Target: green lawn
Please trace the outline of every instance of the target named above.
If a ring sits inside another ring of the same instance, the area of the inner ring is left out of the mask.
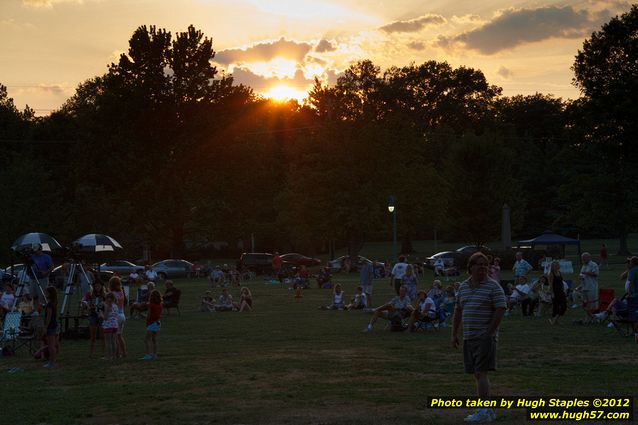
[[[460,423],[469,410],[424,410],[426,397],[439,395],[474,396],[473,378],[462,371],[462,352],[449,347],[450,329],[412,334],[390,333],[380,321],[372,334],[361,333],[371,316],[361,312],[320,311],[317,307],[330,302],[330,290],[307,289],[301,302],[296,302],[286,287],[265,284],[260,278],[247,283],[256,298],[254,313],[198,313],[199,295],[208,288],[207,280],[177,280],[176,285],[183,290],[181,317],[164,317],[160,338],[160,358],[154,362],[142,362],[144,325],[142,320],[128,320],[125,329],[130,358],[113,363],[88,358],[88,340],[63,340],[59,369],[47,371],[21,351],[16,357],[0,359],[1,423],[12,424],[126,424],[161,423],[194,424],[447,424]],[[624,338],[602,326],[578,326],[571,321],[584,316],[580,310],[570,309],[561,326],[551,327],[545,318],[523,318],[517,314],[504,320],[501,330],[498,371],[491,375],[494,395],[557,395],[574,396],[635,394],[637,388],[635,371],[638,346],[632,338]],[[602,272],[601,286],[620,288],[620,265]],[[525,423],[525,410],[499,411],[499,423]],[[392,295],[387,279],[377,281],[374,288],[375,304],[386,300]],[[349,297],[354,291],[358,276],[337,274],[334,280],[343,284]],[[431,285],[432,278],[429,274],[418,283],[420,287]],[[25,371],[14,374],[5,373],[11,367],[22,367]]]

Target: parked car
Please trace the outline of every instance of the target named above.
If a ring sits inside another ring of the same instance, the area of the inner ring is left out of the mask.
[[[313,258],[309,257],[296,253],[289,253],[281,255],[281,260],[282,258],[283,263],[288,264],[292,266],[301,266],[303,265],[308,267],[312,266],[316,266],[321,264],[321,260],[317,258]]]
[[[446,268],[453,267],[463,267],[471,255],[479,251],[491,256],[491,249],[488,247],[483,245],[479,247],[475,245],[467,245],[459,248],[454,251],[445,251],[437,253],[427,258],[424,263],[424,266],[429,269],[434,270],[434,264],[439,258],[443,259],[444,265]]]
[[[476,245],[467,245],[459,248],[455,251],[462,254],[470,256],[476,252],[480,251],[486,254],[490,254],[492,250],[488,247],[483,245],[477,247]]]
[[[264,274],[272,272],[272,263],[273,255],[269,253],[242,253],[238,262],[238,270],[242,270],[246,269],[257,274]]]
[[[134,271],[141,272],[145,270],[144,266],[137,265],[131,262],[123,260],[119,260],[115,261],[109,261],[104,263],[100,265],[100,270],[106,270],[116,272],[123,277],[127,276]]]
[[[328,266],[332,272],[337,272],[341,271],[344,267],[344,261],[351,256],[347,256],[342,256],[328,262]],[[355,261],[352,262],[351,272],[356,271],[360,269],[363,264],[368,263],[373,263],[383,265],[382,263],[375,262],[365,257],[361,256],[357,256]]]
[[[444,251],[433,255],[425,259],[424,266],[425,267],[433,271],[436,260],[442,259],[445,267],[447,268],[457,266],[459,266],[461,258],[463,257],[463,254],[457,251]]]
[[[158,277],[162,279],[182,277],[189,277],[194,274],[193,264],[185,260],[179,259],[168,259],[156,263],[151,266],[151,269],[157,273]]]
[[[59,290],[63,289],[67,279],[67,276],[63,272],[61,265],[54,268],[49,275],[49,285],[56,286]],[[97,274],[97,278],[106,285],[107,285],[111,277],[112,277],[116,274],[112,271],[106,270],[100,270]],[[77,279],[81,270],[77,267],[75,274],[75,278]],[[89,270],[87,266],[84,266],[85,270]]]

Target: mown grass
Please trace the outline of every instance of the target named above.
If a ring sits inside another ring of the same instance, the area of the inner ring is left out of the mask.
[[[0,359],[0,390],[2,395],[0,423],[15,424],[143,424],[147,423],[164,424],[451,424],[461,422],[468,410],[424,410],[426,397],[439,395],[474,396],[473,378],[462,371],[462,352],[449,347],[450,329],[407,334],[388,332],[380,322],[372,334],[361,333],[371,316],[361,312],[320,311],[316,307],[330,303],[330,290],[308,289],[298,303],[285,286],[265,284],[260,278],[247,283],[255,296],[255,311],[247,314],[231,313],[199,313],[199,295],[209,287],[206,279],[177,280],[177,286],[183,290],[181,316],[164,317],[160,339],[160,360],[142,363],[144,324],[142,320],[128,320],[125,331],[130,357],[113,363],[88,358],[88,340],[63,340],[59,369],[47,371],[21,351],[17,357]],[[502,326],[499,353],[499,370],[491,375],[494,395],[628,395],[636,392],[635,362],[638,346],[631,338],[624,338],[602,326],[577,326],[571,321],[583,317],[582,311],[571,308],[560,326],[551,327],[544,318],[507,317]],[[602,272],[601,286],[612,286],[619,292],[621,265]],[[374,289],[375,304],[386,301],[392,295],[387,279],[376,281]],[[499,423],[525,423],[525,410],[499,411]],[[352,296],[358,276],[337,274],[335,278]],[[430,273],[419,281],[419,287],[432,285]],[[10,367],[23,367],[25,372],[6,374]]]

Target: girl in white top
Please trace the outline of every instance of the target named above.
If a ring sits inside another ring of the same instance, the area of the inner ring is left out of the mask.
[[[338,309],[339,310],[343,310],[345,307],[344,301],[344,297],[345,293],[344,293],[340,284],[336,284],[333,290],[333,302],[329,307],[328,305],[328,309],[334,310]]]

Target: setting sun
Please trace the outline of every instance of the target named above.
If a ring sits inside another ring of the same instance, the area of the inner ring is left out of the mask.
[[[302,103],[303,99],[307,97],[308,93],[305,91],[296,89],[286,85],[276,85],[264,93],[264,97],[269,98],[276,101],[286,101],[292,99],[296,99],[300,103]]]

